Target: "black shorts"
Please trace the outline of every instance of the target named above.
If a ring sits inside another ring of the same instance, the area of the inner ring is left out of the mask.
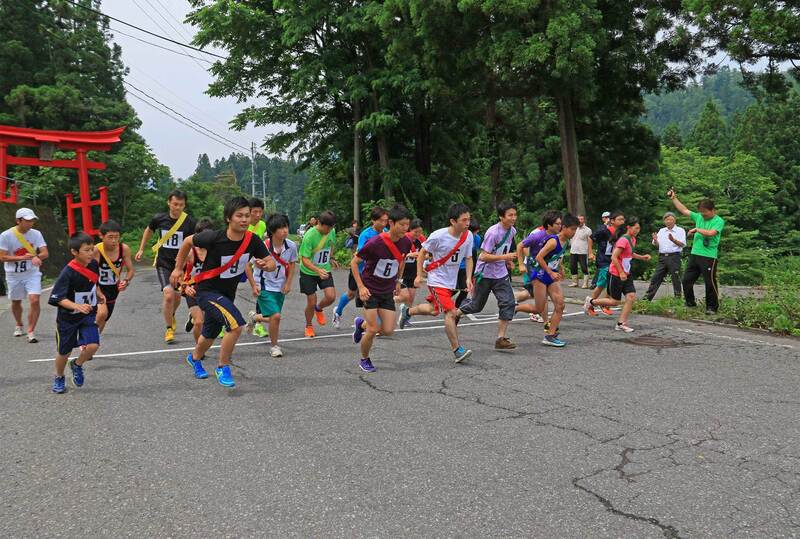
[[[629,275],[625,281],[621,280],[619,276],[614,275],[610,275],[610,278],[608,286],[608,293],[611,298],[618,301],[621,301],[623,296],[632,293],[636,293],[635,284],[634,286],[633,278]]]
[[[106,322],[110,319],[113,313],[117,298],[118,298],[119,292],[117,285],[100,285],[100,289],[106,299],[106,303],[107,315]]]
[[[356,299],[356,306],[360,308],[368,309],[382,309],[396,311],[393,294],[373,294],[366,302],[362,302],[358,296]]]
[[[416,289],[415,282],[416,275],[409,277],[404,276],[401,282],[401,288],[405,288]]]
[[[99,344],[100,340],[99,330],[96,321],[94,312],[91,314],[83,316],[74,321],[69,321],[61,319],[57,319],[57,326],[56,337],[58,354],[64,356],[69,355],[73,349],[81,345],[95,344]]]
[[[467,290],[466,273],[466,268],[460,268],[458,273],[457,278],[456,290]]]
[[[202,336],[208,339],[216,339],[224,326],[228,332],[246,324],[245,320],[238,309],[228,297],[213,291],[197,293],[196,299],[198,304],[204,313],[204,320],[201,333]]]
[[[196,307],[198,306],[197,299],[189,296],[185,296],[187,308],[192,309],[190,308]]]
[[[317,289],[324,290],[324,289],[334,287],[334,282],[332,274],[329,273],[328,278],[323,280],[318,275],[309,275],[301,272],[300,274],[299,285],[301,293],[305,295],[312,295],[316,293]]]
[[[351,269],[348,275],[348,288],[350,291],[357,292],[358,290],[358,286],[355,280]]]
[[[168,268],[161,266],[157,266],[156,271],[162,292],[165,288],[174,289],[170,283],[170,277],[173,269]]]

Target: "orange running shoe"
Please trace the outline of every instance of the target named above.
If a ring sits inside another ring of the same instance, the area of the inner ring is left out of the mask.
[[[313,326],[306,326],[305,331],[305,337],[310,338],[316,337],[315,336],[315,332]]]
[[[615,314],[613,310],[611,308],[607,307],[602,307],[601,311],[602,309],[603,314],[610,316],[612,316]]]
[[[316,319],[319,325],[324,326],[325,326],[327,321],[323,310],[316,310],[316,307],[315,309],[315,313]]]
[[[588,315],[591,316],[597,316],[598,314],[595,309],[594,307],[591,303],[592,300],[591,296],[586,296],[585,301],[583,307],[584,312]]]

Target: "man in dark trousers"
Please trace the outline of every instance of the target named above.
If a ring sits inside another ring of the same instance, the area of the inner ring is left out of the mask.
[[[652,301],[667,274],[671,277],[675,297],[681,297],[680,271],[681,267],[681,253],[686,244],[686,231],[681,227],[676,225],[676,215],[671,212],[666,212],[663,218],[664,226],[656,233],[652,233],[652,244],[659,249],[658,264],[645,296],[648,301]]]

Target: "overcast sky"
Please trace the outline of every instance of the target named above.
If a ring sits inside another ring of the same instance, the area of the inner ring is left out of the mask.
[[[230,130],[227,124],[242,107],[232,99],[212,98],[204,93],[213,79],[205,69],[209,64],[160,49],[124,35],[120,32],[199,57],[207,57],[202,53],[191,51],[147,35],[111,20],[111,25],[114,41],[122,47],[124,64],[131,70],[127,82],[199,124],[248,149],[253,140],[259,146],[270,129],[250,128],[240,132]],[[156,110],[134,97],[135,91],[128,88],[129,94],[128,101],[136,110],[143,123],[140,131],[160,161],[169,167],[175,177],[184,178],[193,173],[199,153],[207,153],[211,160],[230,155],[234,150],[197,132]],[[140,27],[188,44],[194,33],[192,26],[181,24],[190,8],[187,0],[104,0],[101,8],[104,13]]]

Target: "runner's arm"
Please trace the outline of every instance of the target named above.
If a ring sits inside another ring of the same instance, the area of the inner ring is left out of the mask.
[[[39,248],[38,247],[37,254],[32,258],[38,258],[42,261],[43,261],[49,257],[49,252],[47,246],[43,246]]]
[[[545,270],[550,276],[555,278],[556,273],[552,270],[546,262],[544,257],[555,249],[556,244],[554,239],[550,238],[540,250],[537,254],[535,258],[540,268],[544,268]]]
[[[130,247],[126,244],[122,244],[123,254],[123,265],[126,269],[126,273],[125,280],[129,283],[131,282],[135,274],[135,269],[134,265],[132,261],[132,255]]]
[[[317,266],[311,262],[310,258],[305,256],[301,256],[301,264],[308,269],[313,272],[317,274],[321,277],[321,272],[328,273],[327,271]]]
[[[516,255],[520,273],[525,273],[525,263],[524,259],[525,257],[524,253],[525,247],[523,242],[520,242],[517,246]]]
[[[253,271],[251,266],[249,263],[245,265],[245,272],[247,280],[251,287],[254,296],[258,296],[260,291],[259,287],[255,280],[253,275]]]
[[[135,256],[136,261],[140,261],[141,260],[145,247],[149,241],[153,234],[153,230],[148,226],[144,230],[142,237],[139,248]]]
[[[474,286],[473,279],[474,261],[472,257],[469,255],[466,259],[466,269],[467,289],[471,292]]]
[[[286,279],[283,287],[283,293],[288,294],[291,290],[291,286],[292,280],[296,267],[296,262],[290,262],[286,271]]]
[[[365,286],[358,268],[358,265],[362,260],[357,254],[352,257],[350,265],[352,275],[357,285],[359,296],[362,301],[368,300],[371,295],[369,291]]]
[[[173,287],[177,290],[181,282],[184,272],[184,268],[186,264],[187,258],[193,246],[193,234],[185,239],[178,252],[176,257],[175,268],[171,274],[170,281]]]
[[[30,260],[34,257],[29,252],[24,255],[9,255],[7,251],[3,250],[0,250],[0,261],[5,262],[10,262],[25,261]]]

